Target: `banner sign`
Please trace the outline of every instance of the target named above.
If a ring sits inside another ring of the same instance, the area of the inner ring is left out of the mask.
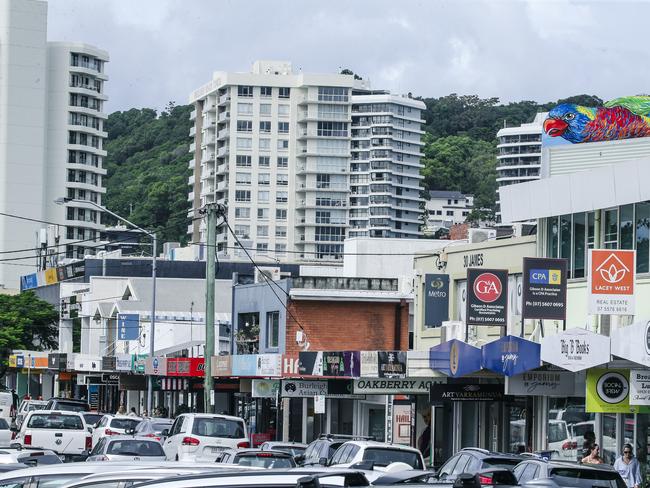
[[[281,376],[281,366],[282,356],[279,354],[258,354],[257,357],[256,376],[262,376],[277,377]]]
[[[395,400],[393,403],[393,420],[392,424],[393,428],[392,442],[395,444],[410,446],[411,436],[411,416],[412,412],[411,403]]]
[[[147,358],[145,361],[145,374],[150,375],[161,376],[165,376],[167,373],[167,357],[155,356],[152,358]]]
[[[404,351],[378,351],[378,376],[381,378],[405,378],[407,371],[407,353]]]
[[[48,355],[48,368],[59,371],[65,371],[67,367],[67,353],[52,353]]]
[[[505,378],[505,391],[506,395],[561,397],[581,396],[582,392],[578,395],[575,388],[576,384],[574,373],[563,371],[529,371],[522,374]]]
[[[362,397],[353,395],[353,386],[351,380],[314,380],[284,379],[281,384],[281,396],[290,398],[323,396],[341,398],[364,398]]]
[[[425,274],[424,302],[424,327],[440,327],[444,321],[449,320],[449,275],[445,274]]]
[[[609,362],[610,358],[610,338],[581,328],[572,328],[558,334],[544,338],[541,342],[541,360],[546,362],[574,372],[585,370]]]
[[[629,401],[631,405],[639,405],[650,406],[650,371],[646,370],[630,370],[630,390]]]
[[[447,376],[458,377],[473,373],[481,369],[482,357],[481,349],[478,348],[456,339],[451,340],[429,348],[429,358],[430,368],[435,371],[439,371]]]
[[[467,325],[490,326],[507,326],[508,301],[508,270],[501,270],[474,268],[467,268],[467,298],[466,321]]]
[[[540,351],[540,344],[523,339],[517,336],[508,335],[497,340],[486,344],[481,348],[482,358],[482,367],[505,376],[513,376],[537,368],[541,366]]]
[[[144,374],[146,362],[146,358],[148,357],[148,354],[133,354],[131,357],[132,363],[131,367],[131,371],[132,371],[138,374]]]
[[[433,384],[446,382],[446,378],[416,378],[394,379],[383,379],[362,378],[354,380],[353,394],[374,395],[407,395],[428,394]]]
[[[116,370],[117,362],[117,358],[114,356],[103,356],[102,359],[102,364],[101,369],[104,371],[114,371]]]
[[[222,355],[218,356],[213,356],[211,359],[211,372],[213,376],[222,377],[222,376],[227,377],[232,376],[231,355]]]
[[[298,374],[305,376],[323,376],[323,352],[317,352],[309,351],[307,352],[299,352],[299,357]]]
[[[128,341],[129,340],[137,340],[139,336],[139,314],[117,314],[118,332],[118,340]]]
[[[524,319],[537,319],[566,320],[567,259],[531,258],[526,256],[523,260],[523,288],[522,315]]]
[[[130,372],[132,368],[132,356],[129,354],[119,354],[115,356],[116,362],[115,370],[120,371],[126,371]]]
[[[587,371],[586,388],[586,412],[609,413],[630,413],[629,394],[629,370],[623,370],[605,369],[593,368]]]
[[[77,354],[74,359],[74,371],[100,371],[101,369],[102,362],[100,357],[96,357]]]
[[[344,377],[360,377],[360,351],[341,351],[339,352],[323,352],[323,376],[328,376],[335,377],[339,376]]]
[[[167,372],[167,376],[201,377],[205,375],[205,367],[204,358],[167,358],[167,363],[166,368]]]
[[[250,354],[244,355],[239,354],[231,356],[231,362],[232,376],[236,376],[253,377],[257,376],[257,355]]]
[[[611,354],[634,362],[650,368],[650,322],[644,322],[635,323],[624,327],[619,328],[611,334]]]
[[[635,305],[634,291],[636,266],[636,250],[589,249],[589,274],[588,279],[589,301],[589,313],[605,315],[634,315]]]
[[[367,378],[378,377],[378,351],[360,351],[360,377]]]
[[[276,398],[278,394],[280,386],[280,380],[252,379],[252,398]]]
[[[458,383],[457,383],[452,384],[432,384],[430,392],[430,403],[434,404],[436,403],[454,401],[482,401],[499,402],[505,400],[504,388],[503,384]]]

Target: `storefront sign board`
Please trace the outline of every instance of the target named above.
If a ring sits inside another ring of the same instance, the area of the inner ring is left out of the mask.
[[[167,369],[167,376],[199,377],[206,375],[205,374],[205,367],[204,358],[167,358],[166,371]]]
[[[467,325],[490,326],[506,326],[508,309],[508,270],[473,268],[467,268],[467,298],[466,321]]]
[[[405,351],[378,351],[378,376],[381,378],[402,378],[406,377],[407,369],[407,355]]]
[[[323,352],[306,351],[308,352],[300,352],[299,357],[298,374],[306,376],[323,376]]]
[[[114,356],[103,356],[102,359],[102,365],[101,369],[104,371],[112,371],[116,370],[116,357]]]
[[[650,406],[650,370],[630,370],[630,390],[629,401],[631,405],[639,405]]]
[[[392,424],[393,428],[392,442],[395,444],[406,445],[410,445],[411,437],[411,418],[412,410],[410,402],[408,403],[394,401],[393,406],[393,420]]]
[[[243,376],[252,377],[257,376],[257,355],[250,354],[246,355],[237,354],[232,356],[231,362],[232,374],[234,376]]]
[[[650,368],[650,322],[642,321],[618,329],[611,334],[611,354],[634,362]]]
[[[511,376],[505,378],[505,392],[507,395],[528,396],[564,397],[581,396],[584,392],[584,388],[581,392],[576,391],[576,386],[575,373],[564,371],[529,371],[522,374]]]
[[[48,355],[48,368],[59,371],[65,371],[67,367],[67,353],[52,353]]]
[[[586,387],[586,412],[609,413],[630,413],[629,394],[629,371],[612,369],[592,368],[587,372]]]
[[[119,354],[115,356],[116,361],[116,365],[115,369],[118,371],[131,371],[132,365],[132,356],[129,354]]]
[[[254,379],[252,381],[252,398],[276,398],[280,387],[280,380]]]
[[[513,376],[537,368],[541,366],[540,351],[540,344],[520,338],[516,336],[508,335],[497,340],[486,344],[481,348],[482,358],[482,367],[505,376]]]
[[[328,395],[327,380],[282,380],[281,389],[281,393],[283,397],[311,397]]]
[[[442,402],[457,401],[503,401],[505,397],[503,384],[460,383],[454,383],[452,384],[433,384],[430,391],[430,402],[433,404]]]
[[[323,352],[323,376],[330,377],[360,377],[360,351],[338,351],[336,352]]]
[[[387,379],[363,378],[354,380],[354,394],[375,395],[389,395],[410,394],[414,395],[421,394],[428,394],[431,387],[434,383],[442,383],[446,382],[446,378],[440,377],[438,378],[419,378]]]
[[[567,259],[534,258],[526,257],[523,261],[523,288],[522,315],[524,319],[541,319],[566,320]]]
[[[541,357],[542,361],[549,363],[574,372],[584,370],[609,362],[610,358],[610,338],[581,328],[572,328],[558,334],[544,338],[541,343]]]
[[[228,355],[221,356],[213,356],[211,359],[211,372],[213,376],[221,377],[224,376],[231,376],[232,374],[231,360],[232,356]]]
[[[458,377],[473,373],[481,369],[482,356],[481,349],[478,348],[456,339],[451,340],[437,345],[430,348],[429,355],[430,368],[435,371],[439,371],[448,376]]]
[[[90,356],[77,354],[74,359],[74,371],[101,371],[102,361],[100,357]]]
[[[589,313],[605,315],[635,315],[635,298],[634,293],[636,265],[636,250],[589,249],[589,272],[588,279],[589,301]]]
[[[360,377],[367,378],[378,377],[378,351],[360,351]]]
[[[449,275],[443,274],[425,274],[424,301],[424,327],[440,327],[444,321],[449,320]]]
[[[150,375],[165,376],[167,372],[167,357],[155,356],[152,358],[147,358],[145,361],[145,374]]]
[[[138,339],[140,331],[140,321],[139,314],[117,314],[118,332],[118,340],[125,341],[135,340]]]
[[[281,354],[258,354],[256,360],[257,365],[256,368],[256,375],[259,376],[277,377],[281,376],[281,364],[282,358]]]

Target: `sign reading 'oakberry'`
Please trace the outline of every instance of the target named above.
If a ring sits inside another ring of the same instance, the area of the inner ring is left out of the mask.
[[[478,268],[468,268],[467,273],[467,308],[466,321],[468,325],[496,325],[503,326],[507,325],[508,274],[507,270],[494,270]]]

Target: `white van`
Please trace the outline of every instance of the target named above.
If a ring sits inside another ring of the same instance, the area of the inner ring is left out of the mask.
[[[16,414],[13,410],[13,395],[11,391],[0,391],[0,418],[4,418],[6,420],[11,424],[11,418]]]

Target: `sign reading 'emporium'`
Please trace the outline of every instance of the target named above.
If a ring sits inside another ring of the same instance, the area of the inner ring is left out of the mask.
[[[474,268],[468,268],[467,273],[467,304],[466,321],[467,325],[490,326],[503,326],[507,325],[508,279],[508,270],[497,270]]]

